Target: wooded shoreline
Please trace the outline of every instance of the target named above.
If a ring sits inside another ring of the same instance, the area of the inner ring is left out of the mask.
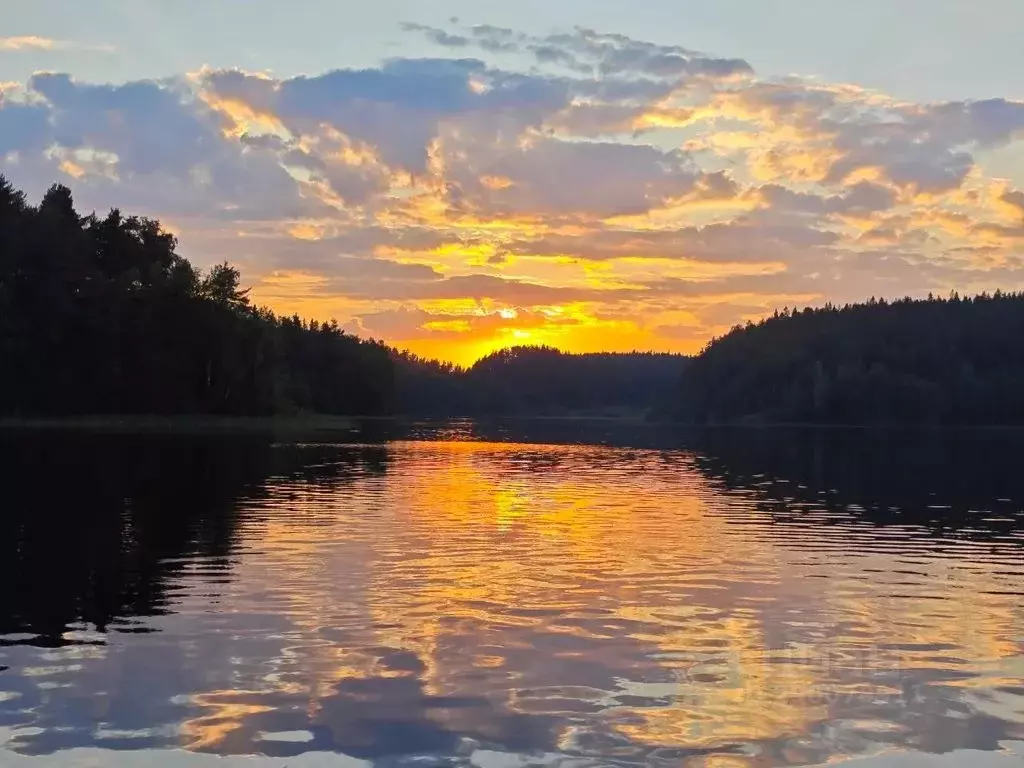
[[[326,414],[309,414],[293,416],[229,416],[188,414],[177,416],[123,414],[125,415],[100,415],[58,417],[0,417],[0,432],[90,432],[112,434],[196,435],[211,434],[358,434],[366,425],[385,425],[406,426],[468,422],[486,424],[501,422],[531,423],[600,424],[624,427],[669,429],[682,433],[692,431],[728,431],[755,432],[777,430],[822,431],[846,431],[890,433],[1024,432],[1024,425],[874,424],[791,422],[765,423],[738,422],[709,424],[680,422],[662,418],[650,419],[632,416],[582,415],[519,415],[515,414],[454,417],[427,417],[412,415],[377,415],[341,416]]]

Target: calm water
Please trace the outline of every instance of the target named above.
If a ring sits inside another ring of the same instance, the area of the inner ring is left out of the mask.
[[[647,427],[622,432],[543,425],[486,428],[462,423],[389,436],[354,435],[348,444],[279,443],[269,438],[0,435],[0,766],[230,765],[269,766],[442,765],[663,765],[726,768],[810,765],[882,752],[949,753],[935,765],[1024,765],[1024,438],[1007,435],[902,435],[751,431],[672,436]]]

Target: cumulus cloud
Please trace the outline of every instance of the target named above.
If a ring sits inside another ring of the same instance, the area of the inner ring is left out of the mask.
[[[192,168],[219,152],[216,124],[205,111],[191,108],[174,89],[157,82],[141,81],[115,86],[78,83],[66,74],[43,73],[33,76],[28,84],[29,89],[43,98],[49,105],[53,139],[59,146],[72,150],[86,147],[118,155],[120,169],[127,174],[143,174]]]
[[[11,152],[26,151],[41,151],[47,147],[51,136],[50,115],[49,109],[42,105],[6,102],[0,92],[0,159]]]
[[[113,205],[160,217],[178,233],[184,253],[202,263],[233,258],[276,309],[329,316],[400,343],[446,340],[428,349],[462,360],[492,344],[541,342],[692,350],[735,320],[755,317],[779,305],[902,294],[1020,287],[1024,280],[1024,179],[987,176],[985,160],[994,151],[1024,153],[1024,103],[1004,99],[914,104],[848,84],[761,76],[744,60],[579,28],[540,36],[488,25],[438,28],[408,23],[406,33],[424,36],[443,52],[436,58],[396,58],[367,69],[348,68],[284,78],[261,72],[207,68],[165,79],[92,84],[67,73],[39,73],[24,83],[0,88],[0,169],[35,195],[54,180],[71,183],[81,206],[101,208]],[[55,50],[72,45],[35,38],[3,38],[0,50]]]
[[[302,76],[280,81],[235,71],[207,73],[203,83],[217,98],[243,104],[260,113],[273,114],[294,136],[315,135],[327,124],[359,143],[373,144],[385,164],[419,174],[426,172],[429,146],[445,121],[466,121],[481,115],[506,118],[510,130],[522,130],[568,103],[569,95],[565,84],[555,80],[490,69],[477,59],[398,59],[371,70],[340,70],[313,77]]]
[[[26,99],[0,101],[0,154],[15,154],[18,163],[8,171],[34,189],[65,176],[77,179],[79,192],[88,205],[132,205],[145,213],[169,217],[202,217],[247,220],[299,215],[310,206],[301,200],[297,182],[288,173],[273,151],[225,140],[222,117],[187,88],[184,80],[131,82],[117,85],[80,83],[67,74],[45,73],[34,75],[26,85]]]

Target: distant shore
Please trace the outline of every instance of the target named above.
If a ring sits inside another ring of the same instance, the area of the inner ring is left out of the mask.
[[[227,433],[274,433],[349,432],[356,431],[360,421],[366,421],[365,417],[312,414],[258,417],[181,414],[183,415],[96,415],[57,417],[0,417],[0,430],[66,430],[114,433],[192,434]]]
[[[403,414],[388,416],[348,416],[321,414],[308,414],[265,416],[231,416],[192,414],[170,415],[81,415],[61,417],[0,417],[0,431],[73,431],[120,434],[348,434],[359,432],[368,425],[396,424],[402,425],[471,421],[483,423],[502,421],[579,424],[587,423],[642,428],[670,428],[683,431],[732,430],[755,432],[773,430],[836,430],[897,432],[1021,431],[1024,427],[1011,425],[903,424],[879,424],[739,421],[711,423],[690,423],[647,417],[634,413],[612,414],[604,413],[576,414],[483,414],[471,416],[447,416]]]

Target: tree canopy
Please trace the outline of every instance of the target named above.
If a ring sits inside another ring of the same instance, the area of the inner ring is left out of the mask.
[[[167,414],[196,413],[258,415],[303,410],[335,414],[383,414],[394,409],[394,375],[390,352],[381,343],[364,341],[343,333],[335,322],[306,321],[296,317],[280,317],[251,303],[237,270],[225,262],[203,274],[176,253],[177,242],[154,220],[111,211],[104,217],[77,214],[69,188],[54,184],[35,208],[4,177],[0,177],[0,406],[0,413],[23,415],[57,415],[109,413]]]
[[[1024,425],[1024,294],[998,293],[967,298],[953,294],[947,298],[872,300],[868,303],[779,312],[759,323],[736,328],[712,342],[689,364],[678,387],[672,411],[678,420],[702,423],[749,421],[872,424]]]
[[[516,346],[495,351],[465,369],[403,353],[396,355],[398,400],[409,412],[442,415],[506,415],[643,414],[662,402],[672,390],[685,364],[686,358],[675,354],[646,352],[573,354],[544,346]]]

